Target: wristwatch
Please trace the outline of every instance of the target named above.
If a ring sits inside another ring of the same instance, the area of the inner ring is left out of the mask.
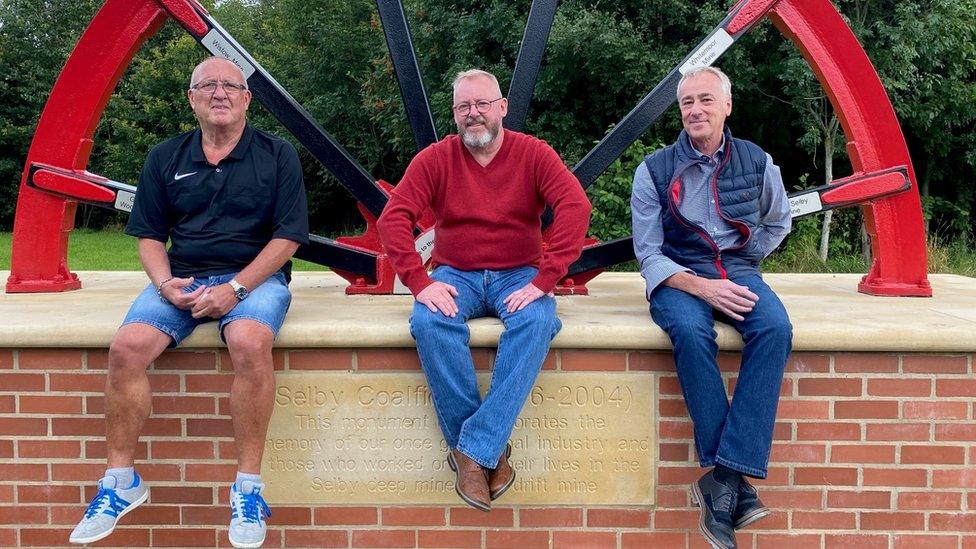
[[[242,301],[247,298],[249,294],[249,290],[234,279],[231,279],[228,284],[231,286],[238,301]]]

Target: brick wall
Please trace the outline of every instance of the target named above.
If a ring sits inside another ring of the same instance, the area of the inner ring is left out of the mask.
[[[797,353],[792,357],[783,386],[769,478],[759,483],[764,501],[777,511],[739,535],[739,547],[778,548],[937,548],[976,549],[976,387],[972,355],[841,353]],[[658,504],[654,507],[579,507],[499,506],[487,515],[462,506],[342,506],[307,508],[275,505],[266,547],[578,547],[665,548],[707,547],[697,532],[698,510],[691,507],[686,486],[701,474],[694,460],[692,434],[669,353],[559,350],[548,357],[546,369],[651,371],[658,394],[659,425]],[[106,358],[105,350],[0,350],[0,546],[62,546],[94,490],[92,483],[104,470],[102,391]],[[151,370],[155,408],[139,450],[139,470],[152,485],[151,501],[127,516],[106,544],[122,546],[226,546],[227,482],[236,471],[227,400],[233,366],[224,350],[190,350],[165,353]],[[414,370],[420,368],[413,349],[312,349],[276,351],[278,370]],[[730,389],[734,384],[738,354],[727,353],[720,358]],[[487,370],[493,357],[489,350],[476,350],[477,367]]]

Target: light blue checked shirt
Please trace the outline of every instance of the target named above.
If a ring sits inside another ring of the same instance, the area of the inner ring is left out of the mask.
[[[646,287],[647,296],[666,279],[679,272],[693,272],[664,255],[660,249],[665,239],[661,217],[662,206],[659,195],[645,163],[641,162],[635,171],[631,202],[634,249]],[[678,209],[681,215],[708,233],[722,251],[741,244],[742,235],[719,215],[709,183],[710,178],[717,167],[725,144],[724,142],[705,164],[696,164],[687,169],[682,175],[684,197]],[[780,169],[767,153],[766,164],[760,198],[760,222],[752,234],[765,258],[783,241],[792,227],[789,204]],[[702,158],[706,156],[695,150]]]

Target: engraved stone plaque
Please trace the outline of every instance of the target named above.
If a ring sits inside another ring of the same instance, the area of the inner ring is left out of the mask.
[[[454,475],[446,461],[447,448],[439,428],[430,392],[422,373],[382,373],[316,372],[312,373],[278,373],[274,412],[266,442],[262,474],[268,483],[268,499],[278,504],[463,504],[454,492]],[[541,374],[520,415],[510,440],[513,447],[511,462],[517,473],[516,482],[498,503],[507,504],[653,504],[656,451],[652,375],[643,373],[580,373],[546,372]],[[491,377],[487,373],[478,375],[483,394]]]

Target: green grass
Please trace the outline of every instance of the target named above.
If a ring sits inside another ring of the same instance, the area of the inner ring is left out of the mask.
[[[138,257],[136,240],[117,229],[109,229],[96,231],[77,229],[71,232],[69,243],[69,265],[72,270],[138,271],[142,270]],[[863,273],[867,271],[867,266],[859,257],[839,255],[829,258],[826,264],[821,263],[814,250],[788,248],[785,252],[776,253],[763,263],[763,270],[767,272],[804,272]],[[946,244],[931,242],[928,249],[929,273],[948,273],[976,277],[976,252],[960,240]],[[10,269],[11,232],[0,232],[0,270]],[[327,267],[300,260],[294,260],[294,271],[326,271]],[[636,262],[632,261],[607,269],[613,271],[637,271]]]
[[[105,271],[141,271],[142,267],[139,260],[136,239],[126,235],[119,230],[106,229],[97,231],[80,229],[72,230],[69,240],[68,265],[74,271],[98,270]],[[12,233],[8,232],[0,232],[0,270],[10,270]],[[294,260],[293,271],[326,271],[327,267],[300,260]]]

